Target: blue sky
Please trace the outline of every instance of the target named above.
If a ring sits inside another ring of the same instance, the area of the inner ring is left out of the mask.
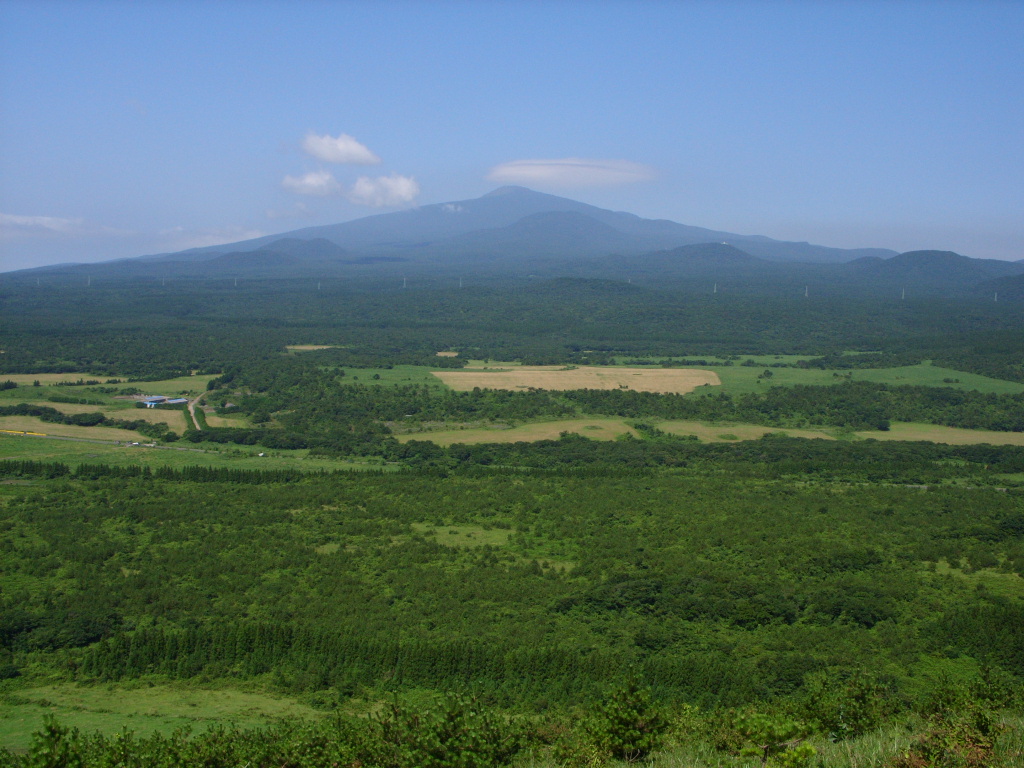
[[[562,2],[539,0],[516,2],[277,2],[0,1],[0,269],[164,252],[336,222],[411,206],[476,197],[508,182],[606,207],[710,228],[846,247],[939,248],[985,258],[1024,259],[1024,2]]]

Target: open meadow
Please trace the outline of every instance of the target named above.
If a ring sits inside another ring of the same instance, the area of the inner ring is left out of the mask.
[[[901,385],[913,385],[943,387],[997,394],[1016,394],[1024,392],[1024,384],[989,377],[936,366],[929,363],[922,363],[918,365],[875,369],[847,369],[843,370],[806,368],[774,368],[736,364],[729,366],[707,366],[721,378],[721,391],[730,394],[742,394],[762,391],[773,386],[816,385],[834,385],[849,381],[862,381],[894,386]],[[762,377],[765,370],[771,371],[771,376],[767,378]]]
[[[47,717],[56,717],[63,724],[85,731],[113,735],[127,728],[142,737],[157,733],[168,735],[175,730],[186,727],[200,733],[212,727],[232,724],[244,728],[259,728],[286,717],[318,718],[323,714],[293,699],[229,688],[204,688],[199,686],[140,683],[128,685],[85,685],[63,684],[46,685],[0,694],[0,746],[15,750],[25,750],[30,746],[32,733],[41,729]]]
[[[928,424],[893,422],[888,431],[859,431],[855,433],[858,437],[886,441],[923,441],[953,445],[974,445],[979,444],[1024,446],[1024,432],[998,432],[989,430],[967,429]]]
[[[81,427],[76,429],[88,430],[87,438],[65,439],[7,434],[0,432],[0,460],[7,459],[65,463],[71,466],[101,463],[119,467],[132,466],[181,468],[196,465],[207,467],[248,470],[292,469],[307,472],[345,470],[382,470],[388,467],[379,459],[349,459],[308,456],[307,450],[267,450],[257,446],[227,446],[216,444],[179,443],[155,447],[118,445],[114,441],[97,439],[115,430]],[[135,434],[133,441],[148,442],[148,438]]]

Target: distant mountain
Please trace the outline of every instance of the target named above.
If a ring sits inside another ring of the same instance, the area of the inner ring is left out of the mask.
[[[896,286],[931,293],[937,291],[945,293],[962,291],[985,281],[1024,273],[1024,264],[997,260],[973,259],[948,251],[927,250],[907,252],[885,260],[874,258],[859,259],[844,266],[849,279],[865,284]]]
[[[711,242],[727,242],[754,255],[770,260],[839,263],[866,256],[891,257],[895,252],[882,249],[839,249],[802,243],[778,241],[761,236],[747,236],[680,224],[672,221],[644,219],[629,213],[612,211],[565,198],[513,186],[500,188],[479,198],[426,206],[409,210],[371,216],[344,223],[300,229],[285,234],[151,258],[155,260],[200,260],[228,252],[265,249],[282,240],[324,240],[350,252],[438,260],[450,255],[476,254],[486,259],[511,255],[546,254],[550,256],[601,256],[614,253],[637,253]]]
[[[716,231],[663,220],[652,220],[518,187],[503,187],[479,198],[378,215],[333,225],[308,228],[226,245],[88,265],[67,265],[27,271],[33,274],[75,274],[101,278],[331,278],[393,280],[397,277],[449,279],[453,276],[500,280],[533,277],[564,277],[627,281],[653,286],[702,291],[720,289],[745,293],[796,292],[817,296],[905,291],[910,295],[976,295],[975,287],[1006,279],[1006,297],[1019,293],[1015,279],[1024,272],[1024,263],[972,259],[947,251],[918,251],[901,254],[881,249],[840,249]]]

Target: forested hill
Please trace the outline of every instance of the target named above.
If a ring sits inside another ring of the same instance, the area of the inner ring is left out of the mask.
[[[0,373],[87,370],[114,375],[162,377],[192,370],[220,373],[228,366],[280,355],[287,344],[323,344],[341,347],[329,353],[338,365],[398,362],[443,365],[437,350],[460,349],[465,356],[540,363],[606,363],[612,355],[695,356],[745,353],[826,355],[852,350],[881,352],[906,362],[930,359],[952,368],[1020,381],[1022,310],[1014,302],[855,299],[839,300],[813,295],[758,297],[730,294],[723,285],[717,294],[658,291],[620,282],[565,279],[501,285],[409,285],[377,283],[358,291],[345,281],[157,281],[137,284],[96,279],[92,284],[0,281]]]

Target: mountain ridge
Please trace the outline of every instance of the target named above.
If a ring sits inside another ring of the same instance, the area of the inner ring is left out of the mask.
[[[32,275],[63,274],[132,279],[154,278],[239,279],[339,278],[369,280],[469,278],[495,280],[566,277],[637,282],[692,291],[716,288],[754,293],[798,291],[805,295],[812,285],[817,295],[873,294],[910,291],[916,295],[970,295],[974,286],[1024,275],[1024,263],[974,259],[948,251],[918,251],[899,254],[883,249],[837,249],[813,244],[778,241],[760,235],[740,235],[636,216],[518,187],[501,187],[477,198],[376,215],[337,224],[305,228],[230,244],[86,265],[69,265],[21,271]],[[1015,279],[1004,288],[1007,298],[1019,293]]]

